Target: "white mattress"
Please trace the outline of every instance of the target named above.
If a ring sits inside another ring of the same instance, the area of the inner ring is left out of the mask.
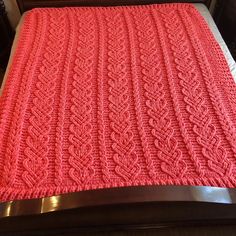
[[[198,10],[205,19],[215,38],[221,47],[229,66],[231,72],[236,83],[236,64],[230,53],[230,52],[219,31],[209,11],[205,5],[200,3],[195,3],[197,4],[193,4]],[[16,33],[12,48],[10,57],[6,72],[4,77],[2,85],[0,91],[0,97],[4,86],[8,71],[10,67],[13,55],[16,47],[20,29],[23,21],[24,20],[24,16],[22,16],[18,26],[16,30]]]

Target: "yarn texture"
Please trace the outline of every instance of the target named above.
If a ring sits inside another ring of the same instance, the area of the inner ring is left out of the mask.
[[[157,5],[118,7],[64,8],[40,8],[29,11],[26,15],[20,33],[19,40],[0,103],[0,201],[36,198],[71,192],[103,188],[149,185],[173,185],[214,186],[232,188],[236,188],[236,89],[226,61],[219,46],[204,20],[192,4],[161,4]]]

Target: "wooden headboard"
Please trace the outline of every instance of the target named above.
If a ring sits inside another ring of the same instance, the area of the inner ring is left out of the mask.
[[[21,12],[22,13],[33,8],[40,7],[56,7],[77,6],[107,6],[126,5],[134,5],[143,4],[164,3],[177,2],[198,3],[205,3],[209,8],[211,1],[212,0],[17,0],[19,8]]]

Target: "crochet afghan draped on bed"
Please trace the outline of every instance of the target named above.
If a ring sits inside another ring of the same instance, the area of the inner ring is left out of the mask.
[[[142,6],[93,8],[34,9],[26,14],[0,104],[0,200],[26,199],[92,189],[144,185],[180,185],[236,187],[236,96],[235,84],[221,50],[205,22],[193,5],[185,4],[165,4]]]

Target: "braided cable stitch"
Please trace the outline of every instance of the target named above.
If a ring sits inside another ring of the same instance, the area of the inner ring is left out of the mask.
[[[61,51],[63,47],[63,30],[60,28],[64,26],[65,15],[61,14],[53,14],[49,14],[49,32],[47,44],[44,55],[40,72],[34,93],[35,97],[33,100],[33,106],[31,110],[32,115],[29,119],[28,136],[26,139],[27,146],[24,152],[26,156],[25,160],[22,162],[25,169],[22,175],[23,181],[30,187],[39,186],[45,182],[47,178],[48,172],[47,166],[48,166],[49,135],[50,129],[51,116],[54,110],[53,106],[55,90],[55,80],[57,77],[59,69],[58,66],[62,55]]]
[[[109,88],[109,103],[110,112],[109,117],[111,121],[111,127],[113,131],[111,134],[111,138],[113,142],[112,147],[115,153],[113,157],[115,163],[117,164],[115,168],[116,173],[120,176],[126,181],[130,181],[138,176],[140,169],[138,162],[138,158],[135,152],[135,145],[133,139],[133,134],[131,130],[128,97],[127,78],[126,55],[125,47],[124,42],[124,25],[122,16],[118,13],[114,13],[106,18],[108,29],[108,47],[109,51],[108,56],[108,77],[110,78],[108,82],[110,87]]]
[[[94,35],[95,31],[94,20],[94,15],[90,12],[86,12],[77,15],[78,23],[78,45],[76,53],[75,66],[74,68],[72,97],[71,101],[72,103],[71,110],[72,116],[70,117],[71,121],[70,130],[71,134],[69,137],[70,144],[69,150],[70,156],[68,161],[71,167],[69,171],[69,176],[77,183],[89,182],[94,175],[93,160],[91,138],[92,125],[91,122],[91,85],[93,61],[92,57],[94,49]]]
[[[146,101],[146,106],[148,107],[149,123],[152,128],[152,134],[155,138],[155,145],[158,150],[158,157],[161,161],[161,167],[162,171],[172,177],[184,176],[186,169],[186,165],[182,158],[182,152],[178,147],[178,143],[174,136],[174,131],[171,125],[171,121],[169,117],[166,99],[162,81],[163,76],[160,63],[160,58],[157,52],[157,45],[155,44],[154,31],[151,21],[149,12],[139,14],[135,14],[136,24],[138,30],[139,30],[138,34],[140,43],[141,60],[141,64],[143,77],[142,77],[145,83],[144,85]]]

